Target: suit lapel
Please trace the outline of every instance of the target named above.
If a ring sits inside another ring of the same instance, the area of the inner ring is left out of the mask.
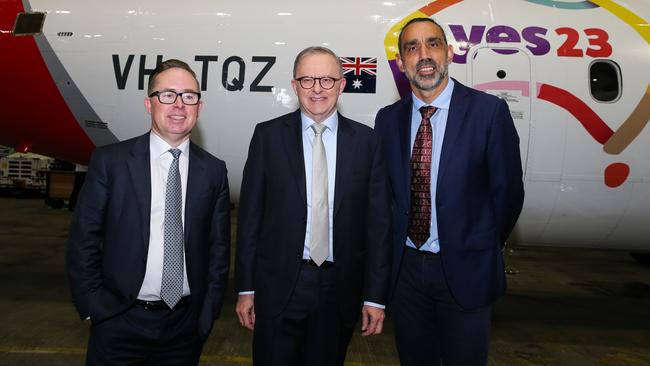
[[[337,148],[336,169],[334,193],[334,204],[333,217],[336,217],[339,208],[340,208],[343,197],[344,187],[347,179],[350,175],[350,171],[352,163],[356,154],[357,146],[357,142],[354,138],[355,131],[351,126],[348,120],[340,114],[338,114]]]
[[[204,192],[203,185],[208,182],[208,178],[205,174],[204,153],[194,143],[190,141],[188,163],[188,175],[185,202],[184,227],[184,241],[186,249],[186,253],[190,252],[187,247],[189,242],[189,235],[191,228],[192,221],[188,214],[195,211],[194,207],[200,199],[201,192]]]
[[[442,178],[452,156],[452,151],[465,122],[465,115],[469,106],[469,99],[467,95],[467,89],[462,85],[458,81],[454,80],[455,84],[450,103],[450,107],[447,119],[446,128],[441,151],[438,174],[436,185],[439,187]]]
[[[284,133],[282,135],[283,142],[289,162],[290,169],[294,177],[299,192],[304,204],[307,205],[306,190],[306,181],[304,163],[304,159],[302,135],[302,124],[299,109],[293,113],[289,114],[284,121],[285,125]]]
[[[143,242],[145,253],[148,245],[150,232],[151,196],[151,175],[150,160],[149,135],[148,133],[136,139],[131,150],[131,158],[127,163],[128,168],[132,182],[132,186],[135,193],[140,211],[140,216]]]
[[[407,197],[407,204],[410,205],[410,154],[411,156],[410,135],[412,114],[412,100],[410,92],[408,96],[403,99],[397,111],[397,125],[400,144],[401,157],[402,177],[403,183],[401,186],[404,190],[403,194]]]

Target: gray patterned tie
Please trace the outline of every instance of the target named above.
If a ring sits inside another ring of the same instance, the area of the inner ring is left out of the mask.
[[[183,290],[184,266],[184,261],[182,209],[182,194],[181,181],[179,167],[179,157],[182,152],[178,149],[170,149],[169,151],[173,156],[173,160],[169,169],[166,186],[165,208],[164,219],[164,255],[161,288],[161,298],[171,309],[175,306],[182,296]]]
[[[315,133],[312,151],[312,181],[311,204],[311,232],[310,255],[314,262],[320,266],[326,259],[329,253],[329,218],[328,195],[328,172],[326,155],[322,139],[322,134],[327,126],[316,123],[311,126]]]

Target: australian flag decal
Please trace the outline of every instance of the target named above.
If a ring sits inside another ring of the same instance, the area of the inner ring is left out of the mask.
[[[376,93],[377,63],[377,57],[339,57],[342,63],[346,85],[343,93]]]

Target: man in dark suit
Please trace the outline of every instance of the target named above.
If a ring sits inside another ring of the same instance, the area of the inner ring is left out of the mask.
[[[387,176],[378,138],[369,127],[348,119],[337,113],[336,102],[345,85],[339,58],[325,47],[309,47],[296,56],[292,85],[300,103],[300,110],[257,125],[252,138],[243,176],[238,223],[236,266],[236,284],[239,295],[237,313],[242,325],[253,330],[253,360],[255,365],[343,365],[355,322],[362,316],[362,335],[381,334],[389,286],[390,270],[390,196]]]
[[[70,231],[67,253],[67,266],[73,302],[82,318],[91,322],[86,365],[197,365],[203,344],[220,312],[227,283],[230,244],[229,191],[225,164],[190,141],[190,132],[195,125],[202,105],[196,75],[185,62],[167,59],[150,74],[148,96],[143,102],[152,119],[151,132],[126,141],[96,149],[92,157]]]
[[[394,250],[392,311],[395,327],[396,342],[401,365],[486,365],[488,352],[491,305],[504,291],[506,286],[501,248],[511,231],[521,211],[524,196],[518,136],[506,102],[495,97],[466,87],[448,76],[448,68],[453,56],[452,46],[447,44],[443,29],[430,18],[417,18],[406,23],[400,34],[397,64],[409,80],[412,92],[397,102],[380,110],[376,117],[375,129],[381,136],[386,155],[393,195]]]

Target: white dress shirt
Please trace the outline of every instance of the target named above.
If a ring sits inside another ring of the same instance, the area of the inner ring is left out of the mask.
[[[164,218],[167,176],[174,157],[168,151],[173,148],[151,130],[150,138],[151,197],[150,234],[145,276],[137,299],[151,301],[161,301],[160,295],[164,253]],[[182,194],[182,215],[183,225],[185,228],[185,207],[187,187],[189,161],[188,157],[189,151],[189,138],[177,147],[181,152],[179,159],[179,169],[181,178]],[[190,292],[187,277],[186,260],[184,256],[184,267],[183,296],[188,296]]]

